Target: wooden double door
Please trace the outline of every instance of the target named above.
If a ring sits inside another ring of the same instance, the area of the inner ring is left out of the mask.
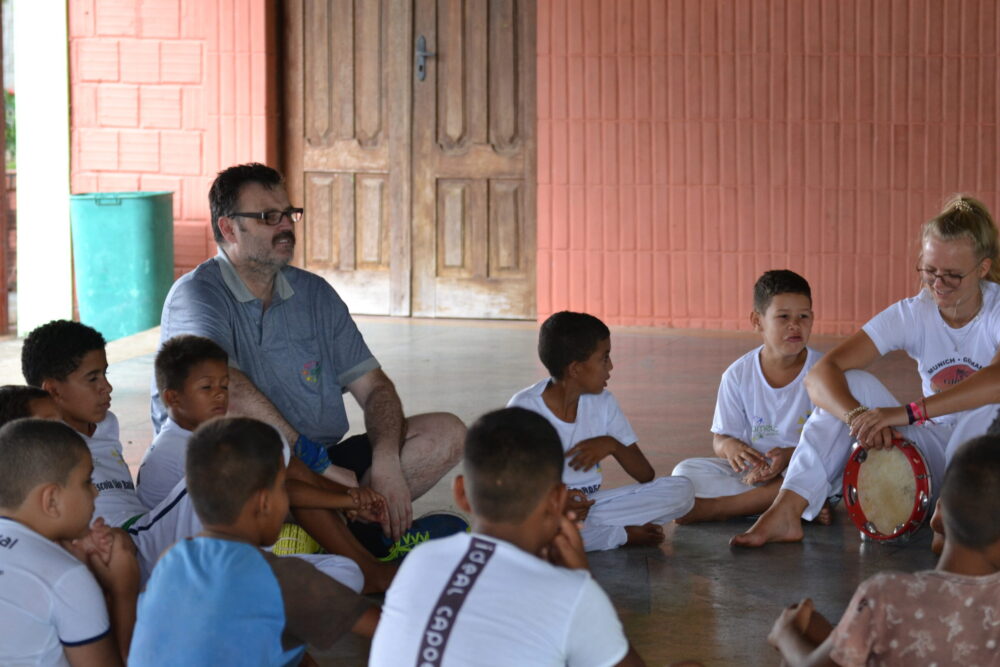
[[[523,0],[299,0],[286,3],[284,20],[285,96],[285,171],[292,200],[302,202],[307,212],[299,233],[298,264],[322,275],[338,290],[353,312],[405,316],[500,318],[535,317],[535,203],[536,199],[535,76],[535,2]]]

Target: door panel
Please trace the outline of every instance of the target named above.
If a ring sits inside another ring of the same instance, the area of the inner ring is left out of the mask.
[[[534,225],[535,215],[535,110],[534,2],[507,0],[303,0],[285,3],[286,78],[286,175],[291,198],[304,204],[307,213],[298,233],[297,263],[326,277],[355,313],[469,317],[532,318],[535,313]],[[420,34],[427,39],[426,79],[417,79],[413,48]]]
[[[531,318],[535,315],[534,233],[535,201],[534,80],[534,3],[511,0],[416,0],[415,37],[424,36],[434,57],[428,64],[426,80],[414,82],[413,211],[414,272],[413,314],[432,316],[502,318]]]

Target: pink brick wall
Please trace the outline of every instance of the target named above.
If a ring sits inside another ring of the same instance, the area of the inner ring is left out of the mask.
[[[913,292],[917,229],[950,193],[962,191],[982,198],[994,211],[1000,202],[997,163],[1000,10],[993,0],[754,0],[546,0],[538,2],[538,299],[540,319],[561,308],[591,311],[614,324],[746,329],[752,283],[767,268],[790,268],[804,274],[813,285],[819,332],[850,333],[882,307]]]
[[[217,171],[231,164],[253,160],[276,163],[278,122],[274,0],[69,0],[72,158],[71,179],[73,193],[122,190],[170,190],[174,192],[175,272],[179,275],[215,252],[208,221],[207,190]]]

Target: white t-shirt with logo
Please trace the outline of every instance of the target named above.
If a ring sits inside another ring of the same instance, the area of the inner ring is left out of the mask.
[[[85,565],[58,545],[15,520],[0,517],[0,665],[68,665],[63,649],[65,645],[83,645],[99,640],[110,631],[110,626],[104,596],[97,582]]]
[[[806,360],[798,376],[784,387],[775,388],[768,383],[761,368],[760,356],[763,345],[738,358],[727,368],[721,379],[711,431],[715,434],[734,437],[764,454],[775,447],[791,447],[797,444],[803,426],[814,408],[805,388],[804,377],[823,354],[808,347]]]
[[[558,433],[565,452],[581,441],[600,436],[611,436],[627,447],[638,442],[638,438],[610,391],[604,390],[599,394],[584,394],[579,397],[575,422],[569,424],[555,416],[545,403],[542,394],[551,380],[545,379],[515,394],[508,403],[507,407],[520,407],[539,413],[553,425]],[[563,481],[568,487],[582,490],[589,495],[599,491],[602,481],[602,476],[600,463],[587,471],[571,469],[567,458],[563,473]]]
[[[369,666],[384,667],[415,663],[427,630],[435,630],[434,645],[446,629],[450,632],[440,664],[445,667],[472,665],[597,666],[618,664],[628,652],[628,642],[609,598],[586,570],[559,568],[502,540],[485,535],[462,533],[422,544],[408,555],[386,594],[381,618],[372,643]],[[489,542],[492,554],[482,567],[464,560],[474,542]],[[443,592],[461,588],[465,598],[457,612],[442,610]]]
[[[94,518],[103,517],[107,524],[114,527],[120,526],[133,517],[146,513],[148,510],[138,498],[130,470],[123,457],[123,449],[120,441],[118,420],[114,414],[109,411],[105,419],[96,425],[93,435],[83,437],[91,453],[94,467],[93,481],[99,492],[95,502]]]
[[[923,395],[930,396],[959,382],[990,363],[1000,346],[1000,286],[994,283],[981,281],[983,303],[979,313],[963,327],[955,329],[945,323],[933,299],[925,289],[917,295],[897,302],[872,318],[863,328],[882,355],[897,349],[903,350],[917,362]],[[935,421],[950,422],[949,416],[934,417]]]

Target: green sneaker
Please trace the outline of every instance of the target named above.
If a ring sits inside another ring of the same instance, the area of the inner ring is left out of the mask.
[[[471,527],[464,517],[450,512],[437,512],[424,515],[413,521],[410,529],[394,542],[382,536],[382,542],[387,553],[378,559],[383,562],[390,562],[403,559],[418,545],[431,540],[449,536],[461,532],[468,532]]]

